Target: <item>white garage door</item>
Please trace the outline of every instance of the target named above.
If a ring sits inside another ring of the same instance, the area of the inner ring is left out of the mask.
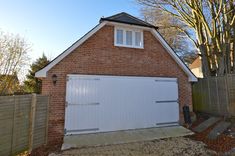
[[[110,76],[86,75],[68,75],[66,94],[65,130],[65,134],[79,134],[86,133],[103,132],[121,130],[142,128],[155,127],[178,124],[179,118],[178,91],[178,84],[176,78],[143,77]]]

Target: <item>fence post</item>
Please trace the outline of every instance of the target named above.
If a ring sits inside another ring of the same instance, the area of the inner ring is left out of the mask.
[[[30,121],[29,136],[29,150],[30,154],[33,148],[33,143],[34,131],[35,119],[36,107],[37,99],[36,94],[32,94],[32,100],[30,114]]]

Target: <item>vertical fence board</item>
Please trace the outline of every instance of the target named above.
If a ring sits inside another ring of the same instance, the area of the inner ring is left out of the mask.
[[[231,74],[228,78],[228,83],[229,97],[229,112],[231,116],[235,116],[235,76],[231,76]]]
[[[218,88],[219,100],[220,110],[220,114],[218,115],[226,115],[228,114],[227,109],[228,102],[229,102],[227,97],[228,95],[228,93],[226,81],[226,77],[218,77],[218,82],[219,86]]]
[[[216,83],[216,79],[212,78],[213,79],[209,79],[211,80],[206,82],[210,85],[208,85],[209,95],[208,100],[209,98],[209,104],[208,113],[212,113],[212,114],[218,111],[217,101],[216,97],[215,99],[217,93],[216,88],[217,87]]]
[[[29,151],[31,152],[33,148],[33,144],[34,130],[35,121],[36,105],[37,101],[36,94],[32,94],[31,108],[29,109],[31,109],[30,118],[29,123],[30,121],[29,134]]]

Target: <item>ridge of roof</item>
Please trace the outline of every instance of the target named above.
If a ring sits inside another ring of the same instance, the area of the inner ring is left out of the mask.
[[[142,20],[127,13],[123,12],[107,17],[104,18],[104,17],[100,19],[100,23],[104,21],[108,21],[121,23],[135,25],[147,27],[158,29],[159,28],[155,26]]]

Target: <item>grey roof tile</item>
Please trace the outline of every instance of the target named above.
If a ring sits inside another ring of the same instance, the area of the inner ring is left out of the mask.
[[[100,22],[106,21],[110,21],[122,23],[136,25],[140,26],[149,27],[157,29],[157,27],[144,21],[137,18],[131,15],[124,12],[117,14],[109,17],[103,18],[100,19]]]

